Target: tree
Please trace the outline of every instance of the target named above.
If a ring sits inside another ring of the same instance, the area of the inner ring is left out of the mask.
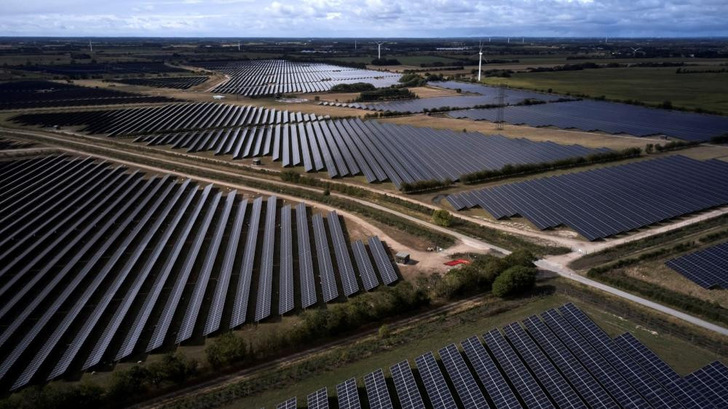
[[[433,212],[432,217],[432,221],[436,224],[441,226],[448,227],[452,224],[452,215],[446,210],[442,209],[438,209]]]
[[[218,368],[226,366],[232,363],[241,361],[248,356],[248,348],[244,339],[235,335],[233,332],[228,332],[216,338],[205,350],[206,356],[208,361],[214,368]]]
[[[493,295],[503,298],[504,297],[516,295],[530,289],[534,286],[537,273],[536,269],[532,267],[514,266],[505,271],[494,280],[492,291]]]
[[[533,262],[537,260],[536,256],[528,250],[524,249],[517,249],[510,254],[504,258],[505,265],[509,266],[513,266],[534,267]]]

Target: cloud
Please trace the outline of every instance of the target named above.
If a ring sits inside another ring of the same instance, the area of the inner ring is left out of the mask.
[[[103,2],[88,0],[4,0],[0,23],[0,35],[77,36],[150,36],[315,37],[342,36],[361,37],[502,36],[728,36],[728,25],[724,22],[728,11],[728,3],[723,0],[534,0],[420,0],[416,2],[399,0],[278,0],[272,1],[238,0],[124,0]]]

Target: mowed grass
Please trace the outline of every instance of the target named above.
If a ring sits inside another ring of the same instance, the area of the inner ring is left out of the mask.
[[[547,72],[541,73],[516,73],[510,78],[486,78],[485,82],[491,84],[505,83],[514,87],[541,90],[551,89],[556,93],[584,94],[593,97],[603,96],[609,99],[620,100],[635,100],[654,105],[669,101],[676,107],[691,109],[703,109],[728,115],[728,73],[676,74],[676,68],[603,68],[577,71]]]
[[[558,292],[552,295],[533,298],[515,308],[489,316],[488,311],[493,311],[504,304],[491,298],[482,305],[461,313],[439,317],[410,329],[411,333],[407,335],[409,342],[382,348],[363,359],[313,375],[290,386],[282,388],[274,388],[267,392],[231,403],[225,408],[235,408],[272,407],[290,397],[297,396],[299,403],[304,402],[308,394],[323,387],[328,387],[329,396],[335,396],[336,385],[352,377],[356,378],[359,388],[363,388],[363,375],[381,368],[385,371],[385,377],[390,378],[389,367],[405,359],[414,367],[414,358],[429,351],[436,353],[439,349],[451,343],[458,343],[476,334],[482,338],[482,334],[496,328],[502,328],[511,323],[562,305],[568,302],[573,302],[595,320],[599,326],[613,337],[629,331],[671,365],[675,370],[684,375],[721,357],[668,335],[657,333],[636,323],[602,311],[598,306],[575,300]],[[335,352],[345,359],[346,349]]]

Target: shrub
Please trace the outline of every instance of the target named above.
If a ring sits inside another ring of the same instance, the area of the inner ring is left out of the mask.
[[[441,226],[448,227],[452,224],[453,216],[446,210],[443,209],[433,210],[432,221],[436,224]]]
[[[247,346],[245,340],[231,332],[228,332],[217,337],[210,345],[205,348],[205,352],[207,360],[213,368],[218,368],[226,366],[236,362],[240,362],[248,356],[249,351]]]
[[[532,288],[535,284],[537,271],[534,267],[515,266],[509,268],[496,278],[493,284],[492,291],[493,295],[500,297],[506,297],[520,294]]]

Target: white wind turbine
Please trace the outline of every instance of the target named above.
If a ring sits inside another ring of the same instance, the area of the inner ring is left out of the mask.
[[[383,42],[379,42],[377,43],[378,47],[378,60],[381,60],[381,45],[385,43]]]
[[[482,42],[479,42],[479,61],[478,70],[477,81],[480,82],[481,78],[482,65],[483,49]]]
[[[642,49],[640,48],[642,47],[634,48],[633,48],[629,47],[632,49],[633,53],[633,57],[636,57],[636,52]]]

